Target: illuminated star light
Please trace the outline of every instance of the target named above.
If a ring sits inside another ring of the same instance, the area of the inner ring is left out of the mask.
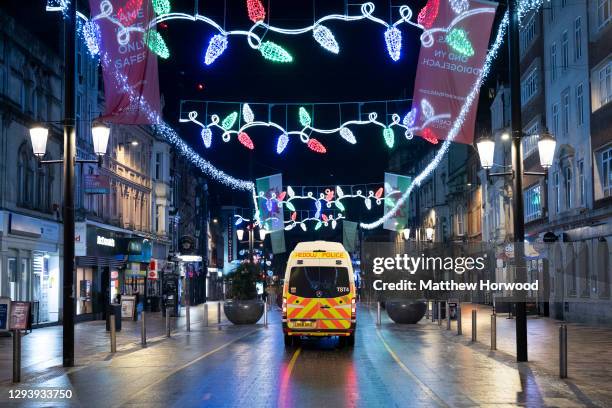
[[[392,60],[397,61],[400,59],[401,55],[402,40],[402,36],[400,30],[395,27],[391,27],[386,30],[384,34],[387,50]]]
[[[226,36],[219,34],[212,37],[207,48],[205,56],[205,64],[208,65],[212,64],[226,49],[228,44],[228,41]]]

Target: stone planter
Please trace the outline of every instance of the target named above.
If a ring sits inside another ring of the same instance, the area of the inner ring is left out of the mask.
[[[264,312],[264,304],[262,300],[227,300],[224,304],[224,312],[229,321],[236,325],[243,324],[255,324],[260,320]]]
[[[401,324],[415,324],[422,319],[426,311],[426,304],[424,301],[404,300],[386,300],[386,308],[388,316],[396,323]]]

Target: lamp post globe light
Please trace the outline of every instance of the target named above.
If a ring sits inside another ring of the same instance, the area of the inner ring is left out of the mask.
[[[547,130],[538,137],[538,152],[541,166],[546,170],[551,167],[554,159],[554,155],[556,147],[556,140]],[[476,145],[482,169],[489,170],[494,166],[494,159],[495,141],[490,136],[485,136],[477,140]],[[523,174],[528,175],[546,175],[544,174],[524,171]],[[496,173],[491,176],[502,175],[510,175],[513,173]]]
[[[556,141],[550,133],[546,131],[539,137],[538,144],[538,149],[540,161],[541,166],[545,169],[551,168],[553,162],[556,145]]]
[[[410,238],[410,228],[406,228],[402,230],[402,233],[404,240],[409,240]]]
[[[34,155],[39,159],[43,157],[46,151],[46,147],[48,136],[48,128],[41,125],[34,125],[29,131]]]
[[[236,234],[239,241],[242,241],[244,236],[244,230],[242,229],[237,229]]]
[[[92,137],[94,150],[95,154],[99,156],[103,156],[106,152],[110,134],[110,127],[106,126],[101,122],[94,122],[92,126]]]
[[[480,138],[476,143],[481,165],[484,169],[488,170],[493,167],[494,153],[495,143],[493,139],[489,136],[485,136]]]

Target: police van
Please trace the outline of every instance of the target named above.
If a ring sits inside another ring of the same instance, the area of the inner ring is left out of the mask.
[[[341,346],[353,346],[355,340],[356,318],[356,290],[351,260],[349,255],[342,244],[335,242],[316,241],[299,243],[291,253],[287,264],[283,289],[282,310],[282,323],[285,345],[290,346],[302,336],[324,337],[339,336]]]

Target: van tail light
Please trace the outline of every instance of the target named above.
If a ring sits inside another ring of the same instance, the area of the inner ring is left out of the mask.
[[[351,303],[351,318],[354,319],[356,318],[356,298],[352,298]]]
[[[283,298],[282,303],[282,318],[285,319],[287,318],[287,299],[285,298]]]

